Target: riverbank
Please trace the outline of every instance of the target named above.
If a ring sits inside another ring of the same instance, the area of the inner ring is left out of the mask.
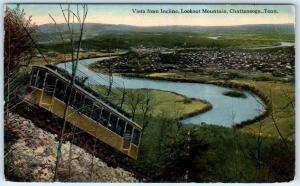
[[[259,97],[260,100],[262,100],[262,103],[260,104],[264,104],[265,108],[265,110],[259,115],[253,118],[234,125],[234,127],[241,128],[247,125],[254,124],[252,123],[258,122],[269,116],[269,115],[272,111],[272,107],[270,99],[266,95],[262,93],[262,91],[258,89],[254,86],[250,86],[250,85],[237,82],[229,81],[217,81],[212,83],[221,86],[238,89],[239,90],[245,90],[251,92],[255,95]]]
[[[245,84],[251,87],[255,87],[265,98],[268,104],[268,108],[266,116],[255,122],[250,125],[246,125],[239,130],[249,133],[254,133],[258,135],[268,136],[266,137],[280,138],[279,131],[286,141],[295,141],[295,83],[287,83],[272,81],[256,81],[244,80],[236,81],[233,80],[234,83]]]
[[[153,112],[152,110],[153,116],[157,116],[161,114],[166,110],[174,110],[174,114],[166,117],[168,117],[173,118],[179,122],[182,120],[201,114],[206,112],[212,109],[213,107],[208,101],[200,99],[193,98],[189,98],[186,96],[179,94],[178,93],[169,91],[151,90],[153,92],[152,96],[154,97],[156,103],[156,107],[155,105]],[[169,108],[172,107],[172,109]],[[137,90],[132,90],[135,91]]]
[[[246,127],[248,132],[259,134],[260,127],[259,123],[262,122],[268,132],[264,133],[264,135],[269,135],[266,133],[271,132],[273,136],[279,136],[276,128],[271,120],[270,114],[272,112],[274,105],[277,107],[281,105],[284,105],[290,101],[286,99],[278,102],[284,96],[276,96],[276,97],[268,95],[268,91],[273,87],[268,85],[274,85],[274,81],[249,80],[245,79],[229,80],[214,80],[203,78],[205,79],[200,78],[193,73],[188,73],[181,75],[172,74],[172,77],[159,77],[160,73],[156,73],[155,77],[148,77],[152,74],[121,74],[121,75],[130,77],[134,77],[150,79],[165,80],[170,81],[181,82],[204,83],[217,85],[225,87],[231,87],[236,89],[245,90],[252,92],[258,96],[266,107],[265,111],[258,117],[243,122],[235,126],[238,128],[245,128],[245,126],[255,125],[254,129],[251,127]],[[287,122],[282,122],[282,127],[284,130],[284,135],[290,134],[294,134],[294,117],[289,116],[285,116]],[[277,81],[275,81],[276,86],[279,85],[276,90],[276,94],[282,94],[281,89],[285,89],[285,85],[289,85],[290,89],[294,91],[294,87],[293,83],[288,83]],[[256,86],[259,84],[266,84],[263,86]],[[273,106],[270,105],[272,101]]]
[[[200,109],[196,109],[195,111],[185,114],[184,114],[177,119],[180,123],[180,120],[182,120],[193,117],[194,116],[204,113],[212,109],[212,105],[211,104],[207,102],[206,106],[205,107]]]
[[[266,107],[265,111],[259,116],[250,120],[248,120],[237,125],[235,127],[244,132],[251,133],[257,135],[262,135],[266,137],[279,138],[278,129],[287,141],[293,141],[295,138],[295,112],[294,108],[295,102],[295,84],[286,82],[276,81],[263,81],[244,79],[238,80],[203,80],[191,79],[195,78],[194,74],[188,74],[184,77],[177,78],[169,77],[159,77],[160,73],[156,73],[156,77],[151,77],[150,74],[146,75],[138,75],[139,78],[151,78],[161,80],[166,80],[180,82],[184,82],[205,83],[217,85],[226,87],[233,88],[240,90],[246,90],[252,92],[260,98]],[[272,118],[272,114],[275,119],[274,121]],[[127,76],[131,75],[125,74]]]
[[[241,128],[244,126],[257,122],[263,119],[268,116],[271,111],[270,101],[268,97],[264,95],[261,91],[253,86],[249,86],[248,84],[243,84],[235,82],[229,81],[224,81],[220,80],[216,81],[194,80],[195,79],[177,78],[163,77],[156,75],[158,76],[151,76],[143,74],[118,74],[125,77],[138,78],[145,79],[160,80],[174,82],[190,83],[194,83],[209,84],[216,85],[224,87],[238,89],[236,90],[248,91],[258,96],[258,98],[262,100],[262,104],[265,106],[265,110],[259,115],[251,119],[235,124],[234,127]],[[208,110],[210,109],[212,108],[208,108]]]
[[[180,123],[180,120],[182,120],[193,117],[194,116],[195,116],[208,111],[212,109],[213,107],[208,101],[194,98],[189,98],[183,95],[173,92],[170,93],[176,94],[176,95],[184,98],[184,101],[183,99],[184,104],[188,104],[194,102],[192,101],[197,101],[203,103],[201,104],[205,106],[203,106],[199,108],[198,108],[193,111],[186,113],[184,113],[175,120],[178,120]],[[187,100],[189,101],[186,101]],[[188,103],[185,103],[186,102]]]
[[[143,102],[143,99],[149,99],[149,108],[152,116],[157,117],[164,114],[166,118],[171,118],[177,120],[178,122],[187,118],[203,113],[212,109],[212,105],[208,101],[194,98],[189,98],[186,96],[171,91],[167,91],[148,89],[126,89],[127,100],[126,98],[121,106],[126,112],[131,113],[132,105],[132,101],[135,100],[136,96]],[[112,88],[111,92],[113,93],[112,97],[108,97],[114,104],[119,105],[123,95],[122,95],[121,91],[116,88]],[[106,94],[104,87],[93,85],[92,89],[98,93],[104,95]],[[143,111],[137,107],[136,111],[135,111],[137,115],[142,115]],[[165,115],[165,111],[169,111],[169,115]]]
[[[70,62],[72,58],[71,54],[56,53],[52,54],[51,52],[51,55],[46,53],[45,55],[44,55],[48,62],[48,63],[45,61],[43,57],[39,55],[34,57],[33,56],[32,63],[29,65],[34,65],[49,64],[47,63],[54,65],[62,63]],[[88,59],[90,59],[102,57],[110,57],[126,55],[129,52],[127,51],[120,51],[116,52],[110,52],[112,53],[104,52],[80,52],[79,56],[79,60]]]

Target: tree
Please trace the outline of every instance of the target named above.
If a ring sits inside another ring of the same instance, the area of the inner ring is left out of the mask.
[[[13,96],[16,92],[20,90],[20,85],[24,84],[20,82],[20,78],[19,74],[21,66],[27,66],[30,60],[33,56],[35,51],[35,46],[31,36],[36,32],[36,28],[32,21],[30,16],[27,20],[25,16],[24,10],[20,10],[19,8],[11,9],[7,7],[5,11],[4,22],[5,37],[4,42],[4,64],[5,96],[5,112],[8,112],[10,104],[13,100]]]
[[[144,95],[142,91],[143,90],[131,90],[129,91],[128,91],[127,95],[126,99],[127,97],[127,102],[131,111],[132,119],[133,120],[135,119],[136,113],[138,107],[142,102],[144,99]]]
[[[20,67],[22,61],[26,61],[30,59],[33,55],[35,48],[30,36],[36,32],[36,28],[32,21],[30,16],[27,20],[25,16],[24,10],[20,10],[19,8],[13,9],[7,8],[5,11],[4,23],[5,35],[5,39],[4,44],[5,42],[4,59],[4,64],[8,71],[5,71],[5,75],[9,75],[13,72],[17,72]]]
[[[120,103],[120,108],[122,109],[125,99],[127,92],[125,88],[124,82],[123,81],[122,95]]]
[[[59,141],[57,149],[57,153],[56,158],[54,176],[53,181],[56,181],[57,179],[58,174],[58,170],[61,158],[61,152],[62,144],[64,140],[64,135],[67,121],[68,109],[71,97],[71,90],[72,90],[75,83],[76,74],[78,65],[80,49],[81,45],[85,22],[87,16],[88,10],[88,6],[84,4],[82,6],[81,4],[82,11],[78,10],[80,9],[78,3],[77,6],[77,10],[75,14],[71,9],[70,5],[69,3],[66,9],[63,9],[62,5],[60,7],[66,24],[68,28],[68,33],[70,38],[71,52],[72,72],[69,85],[67,88],[67,90],[65,98],[66,103],[64,109],[63,120],[64,120],[62,129],[60,134]],[[74,22],[75,21],[79,22],[79,33],[78,40],[76,43],[75,37],[74,28],[73,30]],[[56,23],[52,16],[50,14],[50,16],[54,22],[56,25]],[[63,43],[64,41],[62,37]]]
[[[153,108],[155,103],[154,98],[152,95],[150,90],[148,88],[145,93],[144,100],[142,102],[141,106],[142,116],[142,120],[143,130],[148,126],[151,113],[151,112]]]
[[[187,182],[192,181],[200,182],[203,181],[202,176],[207,175],[208,169],[208,164],[205,160],[207,155],[205,154],[209,151],[210,146],[208,142],[199,138],[197,134],[197,128],[188,129],[179,131],[179,134],[169,138],[169,143],[168,141],[163,150],[165,152],[161,155],[164,156],[165,160],[164,166],[162,170],[162,174],[155,179],[161,180],[165,180],[173,182],[174,181],[178,182],[187,181]],[[200,174],[202,177],[199,177]],[[197,166],[194,165],[197,164]]]
[[[113,82],[113,73],[112,75],[113,71],[113,65],[111,60],[109,60],[108,63],[109,66],[108,67],[109,83],[107,94],[106,96],[109,97],[111,93]]]

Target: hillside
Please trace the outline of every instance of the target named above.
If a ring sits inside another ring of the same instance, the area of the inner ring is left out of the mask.
[[[53,178],[53,173],[55,162],[57,145],[58,143],[57,136],[47,132],[35,126],[31,121],[21,117],[16,114],[10,113],[8,121],[5,125],[5,171],[5,176],[8,181],[33,181],[37,182],[41,181],[46,182],[51,182]],[[138,180],[129,172],[117,167],[117,168],[108,167],[106,163],[90,154],[83,149],[72,144],[71,178],[69,175],[69,151],[70,143],[63,143],[62,152],[63,160],[59,169],[58,177],[60,181],[83,182],[137,182]]]
[[[269,24],[247,25],[225,26],[190,26],[178,25],[158,26],[154,26],[144,27],[121,24],[119,25],[108,24],[94,23],[85,23],[85,29],[86,33],[96,33],[101,34],[99,33],[114,32],[216,32],[214,31],[223,32],[233,32],[231,31],[238,32],[275,32],[294,33],[294,24]],[[62,31],[67,31],[67,24],[58,24],[57,27],[53,24],[45,24],[43,25],[39,25],[38,27],[40,31],[46,33],[50,33],[57,32],[57,28],[58,29]],[[74,29],[78,31],[79,24],[74,24]]]
[[[113,25],[105,24],[87,23],[84,28],[82,47],[83,51],[98,51],[120,49],[141,48],[139,47],[154,48],[162,47],[171,48],[189,48],[208,47],[231,48],[249,48],[275,45],[282,41],[289,42],[294,42],[294,24],[277,24],[255,25],[223,26],[178,26],[174,25],[168,26],[142,27],[127,25]],[[39,25],[38,28],[39,31],[34,37],[43,52],[53,51],[62,53],[71,49],[63,45],[59,32],[61,32],[65,42],[67,44],[70,40],[66,24],[60,24],[56,25],[52,24]],[[73,27],[75,31],[75,40],[78,38],[79,24],[74,24]],[[221,37],[218,39],[211,39],[215,37]]]

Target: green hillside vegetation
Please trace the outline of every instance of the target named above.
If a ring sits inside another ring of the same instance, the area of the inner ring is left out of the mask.
[[[82,43],[82,47],[87,50],[101,50],[122,49],[126,49],[143,47],[150,48],[160,47],[173,48],[186,48],[209,47],[217,47],[242,48],[252,48],[256,47],[265,46],[275,45],[281,41],[294,42],[294,35],[286,33],[242,33],[238,32],[226,33],[220,33],[216,32],[212,33],[196,33],[178,32],[158,33],[128,32],[123,33],[105,33],[98,36],[93,37],[85,39]],[[65,52],[62,50],[70,51],[69,45],[65,45],[65,50],[62,43],[46,43],[41,43],[40,46],[43,51],[48,51]],[[207,38],[211,36],[221,36],[221,39],[216,40]]]
[[[294,84],[289,83],[271,82],[255,81],[257,82],[249,81],[241,81],[242,83],[246,83],[259,89],[272,100],[272,111],[274,119],[270,116],[260,122],[255,123],[244,127],[240,130],[247,132],[259,134],[260,126],[261,124],[261,129],[260,134],[268,137],[279,138],[278,132],[274,124],[274,120],[278,126],[279,130],[287,141],[294,141],[295,139],[295,91]]]
[[[258,32],[281,33],[294,33],[294,24],[259,24],[228,26],[195,26],[179,25],[157,26],[152,26],[142,27],[130,25],[121,24],[115,25],[111,24],[91,23],[85,23],[85,31],[89,33],[99,33],[97,34],[108,32],[115,32],[119,33],[130,32],[151,32],[181,32],[185,31],[190,32],[198,32],[196,33],[211,32],[218,31],[223,33],[238,32]],[[42,33],[54,33],[58,31],[56,30],[60,30],[65,33],[68,29],[67,24],[56,24],[58,25],[50,24],[45,24],[43,25],[39,25],[38,28]],[[74,33],[79,30],[80,24],[73,23],[69,24],[74,28]]]

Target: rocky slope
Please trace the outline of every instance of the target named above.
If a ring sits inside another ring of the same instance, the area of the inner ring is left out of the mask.
[[[5,124],[5,174],[7,180],[16,181],[52,181],[54,173],[57,145],[58,145],[57,136],[42,130],[34,125],[31,121],[9,112],[8,120]],[[63,144],[62,151],[62,160],[59,168],[58,179],[59,181],[82,182],[139,182],[131,173],[119,168],[108,167],[106,163],[88,153],[83,149],[71,144],[67,142]],[[71,162],[69,164],[69,151],[71,145]]]

